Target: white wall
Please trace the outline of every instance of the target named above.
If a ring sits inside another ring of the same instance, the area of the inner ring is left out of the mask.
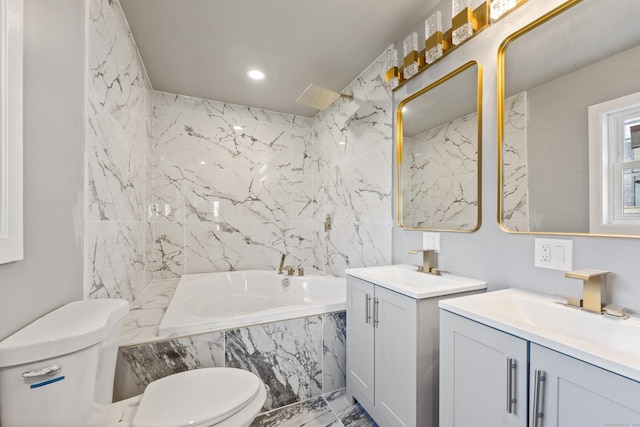
[[[483,105],[482,212],[483,223],[479,231],[472,233],[441,233],[440,267],[454,273],[487,280],[491,290],[509,287],[517,287],[550,294],[579,294],[581,282],[564,278],[564,272],[533,267],[534,235],[509,234],[500,230],[497,223],[497,94],[496,79],[498,46],[505,37],[560,4],[563,0],[529,1],[512,13],[452,53],[448,57],[427,70],[394,93],[394,106],[408,95],[427,85],[470,60],[476,60],[483,66]],[[636,313],[640,313],[640,265],[637,261],[637,255],[640,251],[640,240],[636,239],[579,236],[566,236],[574,242],[574,268],[589,267],[607,269],[613,272],[609,279],[613,303],[624,305]],[[393,227],[393,248],[394,262],[418,264],[422,261],[417,256],[408,255],[407,250],[421,244],[421,232],[406,231]]]
[[[83,0],[25,0],[24,87],[24,260],[0,266],[0,340],[30,322],[64,303],[82,298],[83,214],[84,78],[85,9]]]

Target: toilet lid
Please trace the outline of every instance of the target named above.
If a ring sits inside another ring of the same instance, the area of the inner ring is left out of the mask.
[[[148,385],[143,395],[138,409],[132,423],[132,427],[174,427],[210,425],[217,423],[231,416],[241,410],[255,398],[259,391],[261,382],[255,374],[243,370],[231,368],[205,368],[193,370],[171,375],[155,381]]]

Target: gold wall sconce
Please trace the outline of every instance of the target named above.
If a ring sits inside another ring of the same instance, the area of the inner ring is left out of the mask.
[[[490,7],[490,18],[492,23],[496,22],[501,19],[506,15],[527,1],[528,0],[492,0]]]
[[[398,64],[398,54],[393,45],[388,48],[386,57],[387,69],[385,76],[386,87],[390,90],[395,90],[430,66],[440,60],[461,45],[522,4],[527,0],[487,0],[473,10],[471,6],[471,0],[452,0],[452,8],[453,16],[451,28],[442,33],[441,11],[436,11],[425,20],[425,34],[424,49],[418,51],[418,33],[412,33],[403,42],[404,54],[402,64]]]

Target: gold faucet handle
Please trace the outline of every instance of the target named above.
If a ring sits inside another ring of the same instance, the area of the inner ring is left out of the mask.
[[[572,271],[568,271],[564,274],[566,278],[572,278],[587,281],[593,278],[603,276],[609,273],[611,271],[595,269],[587,268],[585,269],[581,269]]]
[[[622,319],[628,318],[628,316],[624,307],[611,304],[609,304],[603,308],[603,313],[610,316]]]

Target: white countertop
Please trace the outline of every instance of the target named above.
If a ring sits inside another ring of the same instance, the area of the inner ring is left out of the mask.
[[[415,299],[422,299],[476,290],[486,289],[487,282],[446,273],[439,276],[418,272],[416,266],[406,265],[393,265],[387,266],[346,269],[346,274],[372,283]]]
[[[561,299],[516,289],[502,290],[440,301],[438,306],[442,309],[551,349],[640,382],[640,318],[632,317],[621,319],[597,314],[566,306]]]

